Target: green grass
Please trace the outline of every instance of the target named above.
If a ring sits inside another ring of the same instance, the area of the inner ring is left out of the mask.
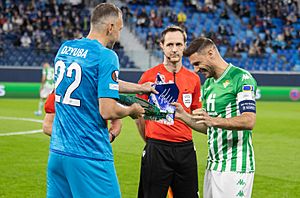
[[[256,164],[256,169],[253,192],[253,198],[296,198],[300,197],[300,160],[299,156],[300,152],[300,103],[284,102],[258,102],[257,112],[257,121],[253,136],[253,141],[255,150]],[[49,141],[49,137],[40,133],[38,134],[11,136],[0,136],[0,197],[45,197],[46,191],[46,170],[48,154]],[[139,177],[140,163],[140,159],[144,144],[139,135],[132,120],[126,118],[123,122],[123,131],[113,144],[115,163],[123,197],[126,198],[132,198],[136,197]],[[12,99],[0,99],[0,116],[41,119],[43,117],[37,117],[32,114],[36,109],[38,104],[38,100]],[[199,186],[201,195],[206,156],[207,155],[206,136],[198,133],[194,133],[194,141],[196,146],[198,160]],[[0,119],[0,133],[14,132],[41,129],[41,123],[7,120]]]

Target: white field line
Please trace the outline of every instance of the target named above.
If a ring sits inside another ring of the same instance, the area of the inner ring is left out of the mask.
[[[1,132],[0,137],[3,136],[8,136],[19,135],[23,135],[30,134],[39,133],[43,131],[41,129],[39,130],[26,131],[20,132],[16,132],[6,133],[2,133]]]
[[[31,134],[43,132],[42,131],[41,129],[37,130],[25,131],[17,132],[1,133],[0,136],[5,136],[22,135]],[[9,117],[0,116],[0,121],[1,119],[4,120],[18,120],[34,122],[43,123],[43,120],[39,120],[35,119],[27,118]]]

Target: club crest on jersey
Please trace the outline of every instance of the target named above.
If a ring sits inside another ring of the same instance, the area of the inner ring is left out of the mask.
[[[242,91],[245,92],[249,92],[254,91],[254,89],[253,85],[243,85]]]
[[[113,81],[118,82],[119,71],[118,70],[114,70],[111,75],[111,77]]]
[[[223,84],[224,88],[226,88],[230,83],[229,79],[228,81],[227,79]]]
[[[192,102],[192,94],[183,94],[182,96],[184,97],[182,98],[183,100],[184,105],[188,108],[191,106]]]

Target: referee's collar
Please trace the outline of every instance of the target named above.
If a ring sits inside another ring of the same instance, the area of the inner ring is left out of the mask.
[[[165,71],[171,74],[175,74],[173,73],[177,74],[181,72],[182,70],[183,72],[183,66],[184,68],[183,64],[180,69],[176,72],[172,72],[167,69],[165,64],[162,63],[161,66]]]

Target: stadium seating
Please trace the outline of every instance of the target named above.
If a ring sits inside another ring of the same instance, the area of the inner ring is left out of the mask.
[[[143,1],[135,0],[134,3],[124,4],[129,13],[123,16],[129,27],[133,26],[133,32],[151,53],[162,60],[163,56],[159,48],[159,40],[160,32],[167,26],[173,24],[178,24],[177,14],[182,11],[186,16],[187,20],[179,24],[187,30],[188,40],[188,44],[194,38],[200,36],[207,36],[214,40],[217,45],[222,56],[229,62],[251,71],[300,71],[299,65],[300,53],[300,18],[296,13],[296,19],[294,15],[286,16],[279,11],[279,15],[264,16],[261,8],[263,0],[236,0],[233,5],[228,5],[223,1],[215,0],[216,5],[206,5],[204,0],[193,1],[165,0],[157,0]],[[26,17],[23,16],[23,21],[27,17],[29,18],[28,22],[33,26],[33,31],[28,31],[32,38],[29,47],[22,47],[21,41],[25,27],[17,25],[15,14],[18,4],[22,4],[26,7],[32,7],[30,0],[21,1],[16,0],[14,1],[7,1],[4,5],[10,9],[0,8],[0,45],[3,49],[0,48],[0,65],[40,66],[43,61],[52,61],[61,42],[66,39],[75,38],[87,34],[89,21],[88,20],[89,11],[87,7],[80,5],[63,4],[62,1],[57,0],[55,5],[51,4],[45,4],[49,1],[36,1],[32,12],[25,12]],[[119,56],[121,68],[136,68],[135,64],[121,46],[118,44],[115,50]],[[291,14],[295,9],[293,4],[278,3],[281,1],[276,0],[277,4],[287,9]],[[147,14],[147,20],[142,24],[138,23],[140,15],[144,9]],[[60,11],[59,17],[51,15],[50,10],[57,5]],[[47,19],[41,26],[35,25],[37,21],[39,10],[42,11],[39,17]],[[5,30],[4,24],[7,20],[12,22],[14,29],[9,31]],[[75,13],[80,15],[76,24],[71,16],[69,21],[67,17]],[[34,35],[38,28],[42,37],[39,42]],[[183,59],[184,63],[188,68],[193,69],[186,58]],[[250,48],[255,48],[255,54],[250,54]],[[70,26],[70,29],[66,28],[60,29],[59,26]],[[267,31],[269,31],[272,39],[268,40],[269,36]],[[285,30],[291,34],[285,35]],[[153,44],[149,47],[149,41]],[[148,36],[149,31],[153,34]],[[239,45],[244,46],[239,49]],[[150,15],[154,13],[156,16]]]
[[[56,52],[63,41],[69,39],[79,38],[88,33],[89,19],[89,9],[83,5],[73,5],[69,3],[62,3],[65,1],[35,1],[35,5],[32,5],[32,1],[28,0],[23,1],[17,0],[13,1],[7,1],[2,5],[0,2],[0,65],[5,66],[41,66],[44,61],[53,62]],[[117,45],[114,50],[119,54],[120,62],[121,67],[130,68],[135,68],[136,66],[124,52],[122,45]],[[22,46],[22,37],[26,31],[29,36],[31,43],[27,46]],[[11,23],[12,27],[10,30],[6,28],[8,23]],[[59,13],[55,15],[53,10],[57,8]],[[31,10],[29,13],[26,9]],[[78,14],[78,18],[74,17]],[[51,4],[48,2],[55,2]],[[17,20],[20,20],[18,24]]]
[[[293,38],[289,47],[287,47],[285,42],[280,42],[273,38],[270,49],[266,49],[262,48],[260,54],[249,55],[248,51],[244,52],[234,52],[234,57],[230,57],[227,53],[228,48],[234,48],[237,42],[245,40],[248,48],[255,43],[265,39],[266,34],[261,31],[261,27],[253,27],[249,26],[256,14],[256,2],[251,0],[237,1],[237,6],[241,5],[243,9],[248,7],[249,11],[249,16],[241,16],[233,11],[234,9],[221,1],[211,10],[207,10],[204,1],[198,1],[198,6],[197,10],[193,5],[186,5],[181,1],[170,1],[170,9],[165,8],[166,11],[161,14],[162,26],[158,28],[150,24],[145,26],[140,26],[135,23],[135,34],[146,44],[148,32],[152,32],[153,36],[156,32],[160,33],[166,26],[178,23],[173,19],[181,10],[186,14],[187,20],[183,25],[187,31],[188,39],[188,43],[196,36],[202,35],[210,37],[217,43],[220,53],[228,61],[236,65],[251,71],[300,71],[296,64],[300,57],[299,53],[300,39],[298,35],[293,31]],[[131,12],[133,17],[138,17],[144,7],[151,21],[151,10],[155,10],[157,15],[161,8],[156,1],[151,1],[149,5],[139,4],[130,4],[128,7]],[[276,36],[281,33],[286,26],[282,18],[272,18],[271,20],[274,26],[268,29]],[[218,33],[219,24],[225,26],[228,33],[223,36]],[[290,25],[297,31],[300,32],[300,18],[298,21]],[[162,54],[154,47],[152,50],[153,55],[162,58]],[[193,68],[185,58],[184,63],[188,68]],[[227,16],[223,16],[225,9]]]

